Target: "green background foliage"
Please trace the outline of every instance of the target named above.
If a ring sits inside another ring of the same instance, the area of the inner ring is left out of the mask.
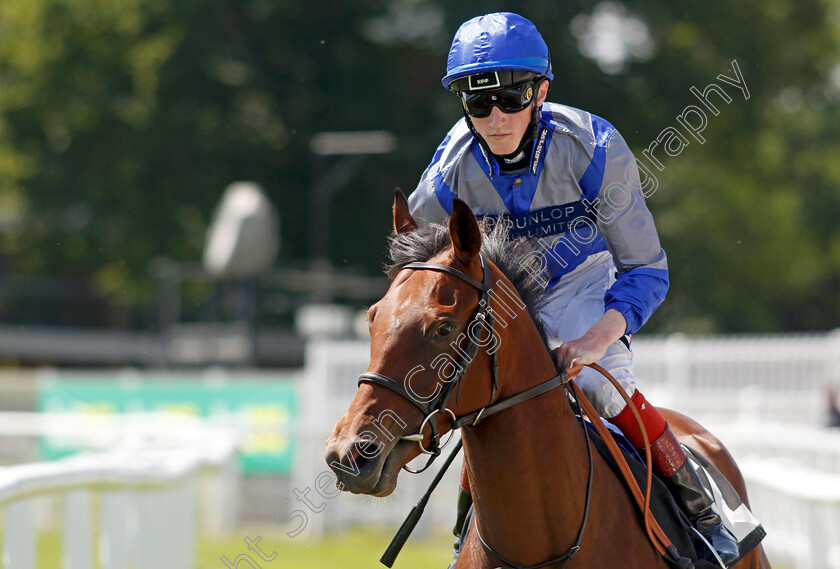
[[[129,315],[119,325],[131,325],[153,298],[148,266],[158,256],[187,261],[200,259],[206,227],[223,188],[235,180],[256,180],[280,209],[283,230],[280,265],[307,261],[310,189],[339,158],[316,160],[308,145],[313,134],[323,131],[390,130],[400,145],[392,154],[368,156],[334,197],[329,210],[331,262],[375,274],[382,263],[393,188],[413,189],[435,148],[460,113],[457,102],[439,85],[452,35],[461,21],[480,13],[513,8],[505,2],[460,3],[428,0],[328,1],[250,0],[120,0],[4,0],[0,5],[0,271],[6,275],[53,276],[77,280]],[[704,88],[720,74],[732,75],[731,62],[736,59],[751,95],[748,100],[730,86],[733,101],[708,120],[703,145],[691,138],[678,157],[659,156],[663,164],[657,192],[649,199],[670,261],[672,284],[668,299],[645,331],[721,332],[828,329],[840,323],[840,112],[840,54],[838,40],[840,5],[836,0],[712,2],[544,2],[525,0],[512,7],[535,22],[551,48],[556,77],[548,98],[603,115],[620,130],[638,156],[695,100],[689,87]],[[580,51],[580,28],[604,7],[643,21],[651,41],[648,52],[629,57],[621,69],[607,72]]]

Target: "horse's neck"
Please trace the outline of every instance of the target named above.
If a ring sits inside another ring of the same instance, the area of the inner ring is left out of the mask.
[[[557,547],[569,548],[573,544],[582,520],[588,469],[587,452],[580,429],[563,397],[562,388],[553,391],[487,418],[484,423],[463,432],[464,446],[470,474],[471,489],[476,507],[478,523],[482,537],[498,552],[520,557],[511,560],[524,565],[539,563],[559,554]],[[528,555],[522,558],[523,544],[527,544]]]
[[[588,468],[587,451],[581,429],[571,410],[562,387],[558,388],[489,417],[477,426],[463,430],[463,437],[480,532],[485,541],[500,553],[517,552],[522,557],[522,543],[529,544],[525,558],[511,560],[523,564],[542,562],[554,554],[559,544],[573,544],[582,519]],[[507,330],[499,351],[501,398],[508,397],[556,375],[553,361],[540,347],[542,342],[530,318],[520,322],[515,328]]]

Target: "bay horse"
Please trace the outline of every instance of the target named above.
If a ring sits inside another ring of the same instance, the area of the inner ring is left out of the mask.
[[[396,487],[399,471],[424,450],[432,449],[455,422],[454,417],[474,416],[491,402],[502,401],[558,375],[536,317],[539,300],[520,263],[530,251],[526,243],[484,236],[470,208],[456,197],[448,226],[417,226],[400,191],[395,196],[390,289],[368,312],[371,341],[371,361],[346,414],[339,419],[326,445],[326,461],[335,472],[339,489],[358,494],[387,497]],[[478,540],[482,539],[493,551],[520,567],[539,566],[573,549],[588,502],[588,522],[571,565],[578,568],[662,568],[669,567],[647,537],[642,520],[627,489],[597,452],[588,459],[588,442],[563,389],[553,389],[464,426],[461,434],[475,511],[476,530],[468,533],[456,565],[457,569],[493,569],[504,565]],[[696,422],[675,411],[660,410],[679,439],[713,463],[729,481],[748,507],[745,484],[736,464],[721,442]],[[738,569],[770,569],[768,560],[760,544],[734,566]],[[478,316],[497,315],[492,336],[471,333]],[[489,295],[481,290],[490,280],[496,289],[516,296]],[[446,409],[428,412],[444,392]],[[591,469],[592,493],[586,492]]]

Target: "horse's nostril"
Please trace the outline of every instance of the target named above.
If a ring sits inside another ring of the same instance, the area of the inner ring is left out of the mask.
[[[362,440],[354,445],[354,453],[357,457],[360,456],[368,458],[375,456],[378,452],[378,444],[373,441],[369,440]]]

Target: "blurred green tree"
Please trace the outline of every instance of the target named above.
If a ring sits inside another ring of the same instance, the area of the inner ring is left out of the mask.
[[[229,182],[246,179],[261,183],[281,211],[283,231],[282,263],[306,260],[309,189],[336,160],[314,158],[308,146],[311,135],[326,130],[391,130],[400,144],[393,154],[368,157],[331,202],[331,261],[375,273],[382,262],[393,186],[411,191],[439,141],[460,114],[457,103],[440,85],[450,38],[461,21],[480,13],[510,8],[496,0],[470,5],[439,0],[349,0],[345,2],[273,0],[123,0],[4,0],[0,5],[0,261],[5,272],[81,277],[116,303],[136,311],[153,296],[146,270],[156,256],[197,261],[212,208]],[[620,130],[639,156],[696,99],[691,92],[732,73],[731,61],[737,61],[750,94],[747,100],[732,86],[733,101],[708,120],[702,145],[693,138],[677,157],[660,154],[659,189],[650,199],[670,261],[673,285],[665,303],[645,331],[755,331],[832,328],[840,322],[840,169],[838,165],[840,74],[837,0],[712,3],[650,1],[550,3],[524,0],[515,8],[538,24],[551,48],[556,76],[549,98],[604,116]]]

